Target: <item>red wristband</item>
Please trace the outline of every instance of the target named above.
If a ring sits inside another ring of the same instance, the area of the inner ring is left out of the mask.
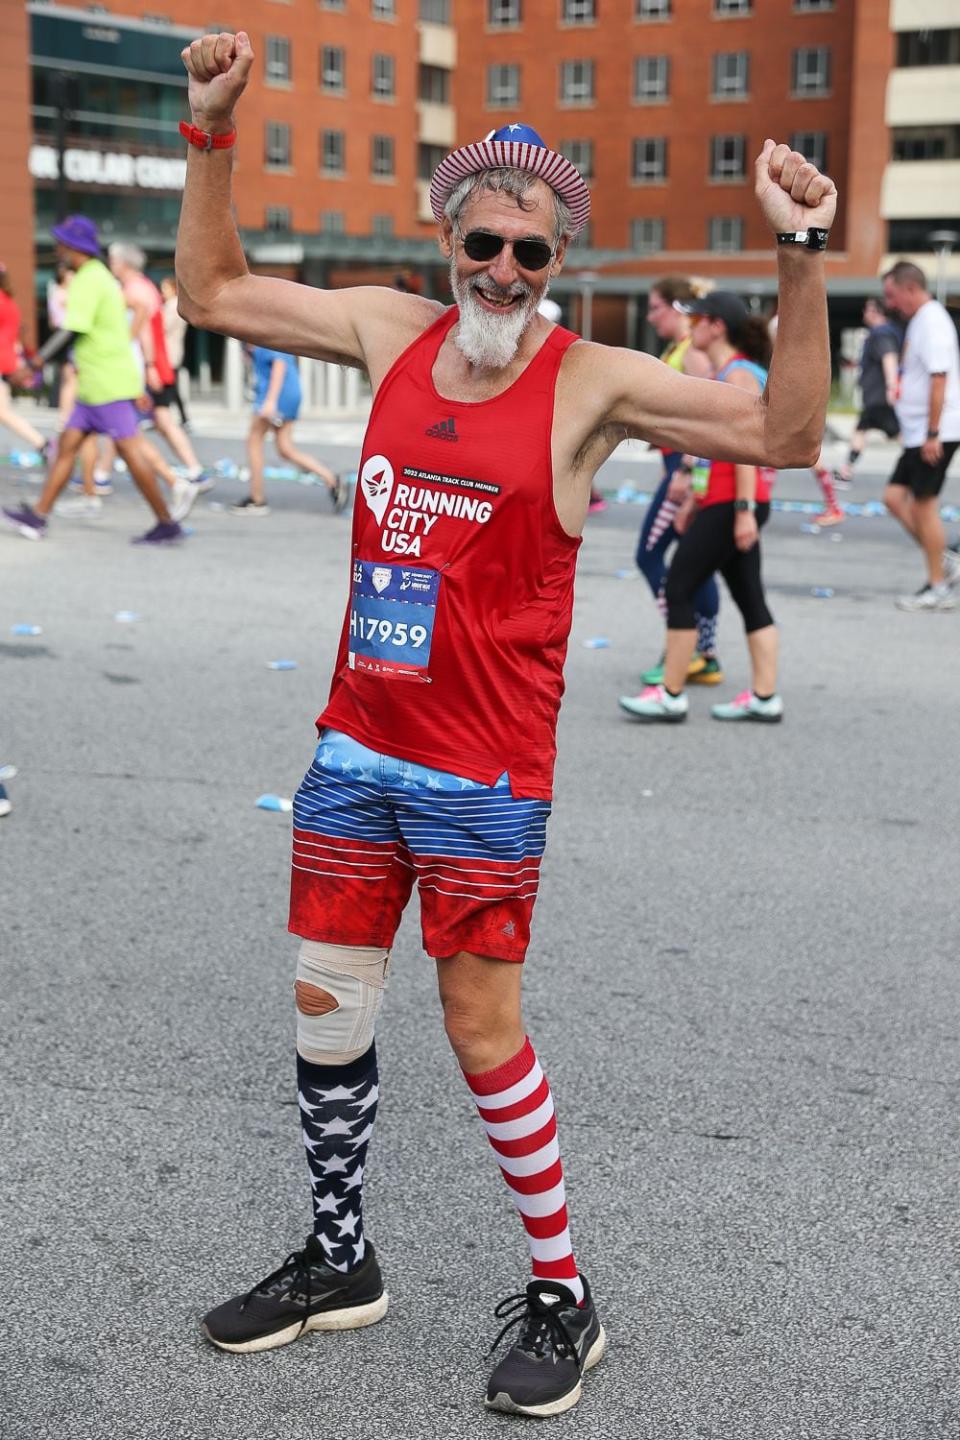
[[[231,148],[236,142],[237,138],[236,130],[220,134],[211,134],[185,121],[181,121],[179,125],[180,134],[192,145],[203,150]]]

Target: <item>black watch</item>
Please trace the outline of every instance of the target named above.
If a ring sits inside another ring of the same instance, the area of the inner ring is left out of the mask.
[[[824,251],[827,246],[829,231],[821,228],[812,228],[793,232],[777,233],[776,237],[778,245],[791,245],[815,251]]]
[[[733,504],[734,512],[746,512],[753,513],[756,509],[756,501],[751,499],[745,499],[739,498],[734,500]]]
[[[940,434],[939,429],[929,429],[927,433],[927,441],[939,439]]]

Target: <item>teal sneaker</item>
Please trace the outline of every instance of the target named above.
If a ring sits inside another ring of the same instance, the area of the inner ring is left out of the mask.
[[[639,696],[620,696],[618,702],[622,710],[633,718],[646,722],[656,722],[675,723],[685,721],[688,713],[688,701],[684,692],[674,697],[661,685],[647,686]]]
[[[779,723],[783,717],[783,700],[777,693],[765,700],[758,699],[751,691],[744,691],[730,702],[716,704],[710,708],[713,718],[723,721],[750,721],[764,723]]]
[[[665,655],[661,655],[657,663],[652,667],[641,673],[640,678],[642,685],[645,687],[662,685],[664,680]]]

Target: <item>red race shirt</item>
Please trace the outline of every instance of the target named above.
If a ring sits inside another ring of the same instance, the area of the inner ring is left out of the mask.
[[[21,324],[21,317],[19,308],[14,300],[4,292],[0,291],[0,376],[7,376],[17,369],[20,361],[17,351],[17,345]]]
[[[475,404],[440,397],[431,374],[442,343],[459,316],[453,306],[400,356],[378,390],[365,437],[353,519],[351,590],[328,704],[316,724],[341,730],[375,750],[491,785],[507,771],[514,796],[550,799],[556,750],[556,724],[563,688],[562,670],[571,622],[575,565],[580,541],[564,532],[554,508],[551,437],[556,379],[564,353],[578,337],[557,326],[515,383],[499,396]]]

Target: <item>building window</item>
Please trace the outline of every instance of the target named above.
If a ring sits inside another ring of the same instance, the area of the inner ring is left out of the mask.
[[[671,0],[635,0],[635,18],[640,21],[665,20],[671,17]]]
[[[392,20],[396,18],[395,0],[371,0],[371,13],[374,19]]]
[[[376,213],[371,216],[371,234],[378,238],[389,238],[394,236],[394,219],[392,215],[384,213]]]
[[[749,91],[749,53],[745,51],[714,54],[712,64],[712,99],[746,98]]]
[[[520,81],[521,67],[515,63],[508,65],[492,65],[487,67],[487,106],[492,107],[512,107],[520,102]]]
[[[277,233],[289,233],[291,228],[291,213],[289,207],[277,206],[268,206],[265,210],[265,228],[268,232]]]
[[[714,0],[713,7],[713,15],[717,18],[721,18],[750,15],[752,10],[752,0]]]
[[[560,63],[560,103],[566,105],[583,105],[592,104],[594,99],[594,62],[590,60],[573,60]]]
[[[323,130],[321,134],[321,169],[324,175],[331,176],[340,176],[345,174],[345,131]]]
[[[635,182],[648,183],[662,182],[667,177],[667,142],[665,138],[643,138],[633,140],[632,151],[632,178]]]
[[[794,132],[790,138],[791,149],[798,151],[821,171],[826,171],[827,165],[827,132]]]
[[[634,59],[633,90],[633,99],[636,104],[665,99],[669,96],[669,56],[641,56]]]
[[[665,223],[663,219],[643,217],[630,220],[630,244],[635,253],[646,254],[661,252],[665,247]]]
[[[708,250],[716,252],[738,252],[742,249],[743,221],[741,217],[712,217],[708,223]]]
[[[446,105],[450,103],[450,71],[438,66],[420,65],[418,75],[418,91],[419,99],[426,102]]]
[[[830,88],[831,53],[829,46],[815,46],[813,47],[802,47],[793,51],[792,64],[792,88],[795,96],[821,96],[829,94]]]
[[[395,62],[393,56],[384,54],[374,54],[372,58],[372,94],[375,98],[386,99],[394,98],[395,93]]]
[[[267,167],[273,169],[289,167],[291,162],[291,143],[290,126],[284,123],[274,122],[267,122],[265,128],[265,163]]]
[[[793,8],[796,13],[813,13],[833,10],[834,6],[834,0],[793,0]]]
[[[960,158],[960,125],[948,126],[931,126],[899,127],[892,131],[892,159],[897,161],[955,160]]]
[[[286,37],[267,36],[266,43],[265,78],[266,84],[288,84],[291,79],[290,52],[290,41]]]
[[[596,23],[596,0],[561,0],[561,22],[566,25],[584,25]]]
[[[521,0],[487,0],[487,9],[488,27],[493,28],[515,28],[520,26],[522,18]]]
[[[960,63],[960,29],[929,29],[902,32],[897,35],[897,52],[896,63],[898,68],[935,65],[955,65]]]
[[[745,173],[744,167],[745,151],[745,137],[741,135],[718,135],[711,138],[710,157],[710,179],[715,180],[743,180]]]
[[[594,177],[594,146],[592,140],[578,139],[560,141],[559,151],[578,171],[584,180],[591,181]]]
[[[374,177],[387,178],[393,178],[395,173],[394,160],[394,140],[392,136],[374,135],[371,142],[371,172]]]
[[[321,211],[320,216],[320,233],[331,235],[343,235],[346,229],[344,211]]]
[[[418,145],[417,164],[418,179],[429,181],[447,153],[445,147],[422,143]]]
[[[345,94],[345,50],[341,47],[323,46],[321,50],[321,88],[325,93],[336,94]]]
[[[421,21],[427,23],[449,26],[451,22],[451,0],[418,0],[418,16]]]
[[[887,229],[887,251],[894,254],[908,252],[929,253],[933,251],[933,244],[930,237],[932,232],[942,229],[945,221],[941,218],[915,218],[889,221]]]
[[[346,0],[320,0],[321,8],[328,11],[336,11],[341,12],[346,9]]]

